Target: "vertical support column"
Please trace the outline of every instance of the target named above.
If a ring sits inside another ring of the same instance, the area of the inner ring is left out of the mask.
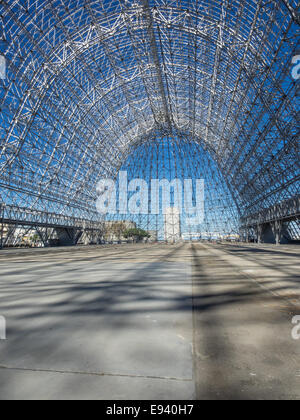
[[[257,243],[260,244],[262,243],[262,239],[263,225],[259,225],[258,223],[257,228]]]
[[[0,229],[1,227],[0,238],[0,249],[4,248],[3,247],[4,233],[4,205],[2,204],[0,204],[0,210],[1,224]]]
[[[74,229],[74,246],[77,245],[80,239],[84,233],[84,231],[85,230],[77,228],[79,229]]]
[[[246,231],[246,243],[249,243],[249,228],[247,228]]]
[[[272,226],[272,228],[275,238],[276,245],[280,245],[281,241],[282,231],[283,226],[283,222],[278,220],[271,224]]]
[[[43,228],[39,228],[37,225],[36,230],[45,248],[49,246],[49,241],[48,228],[44,228],[44,231]]]

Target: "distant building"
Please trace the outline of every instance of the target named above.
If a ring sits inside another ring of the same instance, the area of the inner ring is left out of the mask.
[[[180,213],[179,209],[174,207],[175,208],[169,208],[165,210],[164,219],[164,226],[165,240],[168,242],[173,243],[177,242],[182,239],[181,238],[180,217]]]
[[[119,242],[126,241],[128,240],[124,238],[123,234],[125,230],[134,229],[137,227],[135,223],[131,221],[125,220],[122,220],[118,221],[105,221],[103,224],[103,240],[106,242]]]
[[[110,229],[122,224],[125,229],[132,229],[137,227],[136,223],[128,220],[115,220],[113,221],[107,221],[103,222],[104,227]]]

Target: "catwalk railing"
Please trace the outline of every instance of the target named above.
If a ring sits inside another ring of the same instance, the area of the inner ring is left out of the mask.
[[[297,196],[290,199],[277,204],[275,206],[265,209],[264,209],[257,213],[245,216],[241,218],[241,227],[242,229],[255,227],[260,225],[277,222],[287,222],[295,220],[300,219],[300,196]]]
[[[45,212],[37,210],[33,210],[16,206],[1,204],[0,202],[0,220],[1,224],[15,225],[20,226],[45,227],[46,228],[73,228],[88,231],[90,230],[95,231],[103,231],[103,223],[100,221],[91,221],[75,217]]]

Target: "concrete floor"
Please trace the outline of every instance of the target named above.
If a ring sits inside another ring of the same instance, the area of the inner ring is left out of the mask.
[[[46,250],[8,250],[0,252],[0,314],[7,319],[7,340],[0,342],[0,399],[271,399],[300,399],[300,340],[292,340],[292,316],[300,315],[299,284],[300,247],[182,244],[177,246],[157,245],[126,245],[118,246],[65,248]]]

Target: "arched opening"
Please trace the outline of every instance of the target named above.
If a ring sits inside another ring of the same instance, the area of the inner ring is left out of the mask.
[[[116,196],[112,198],[116,205],[113,212],[107,208],[106,222],[107,228],[113,230],[120,226],[117,222],[125,222],[123,229],[131,222],[131,228],[138,228],[149,232],[152,240],[168,240],[168,223],[172,224],[165,212],[168,208],[172,208],[179,211],[180,216],[176,223],[177,240],[216,239],[228,239],[237,240],[239,236],[239,212],[236,204],[237,200],[233,196],[218,166],[208,151],[204,149],[202,145],[183,136],[167,136],[163,135],[151,138],[129,147],[125,161],[123,162],[116,178]],[[117,235],[111,235],[115,240]]]

